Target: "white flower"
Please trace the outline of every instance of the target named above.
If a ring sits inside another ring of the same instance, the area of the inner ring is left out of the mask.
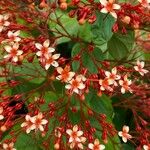
[[[3,114],[2,116],[3,111],[3,107],[0,107],[0,120],[3,120],[4,118]]]
[[[79,76],[76,76],[76,78],[73,78],[70,82],[69,80],[69,84],[64,87],[67,89],[72,91],[70,92],[76,92],[74,93],[80,94],[80,90],[83,90],[85,88],[85,84],[83,84],[83,80],[84,81],[87,79],[83,76],[81,75],[77,75]]]
[[[7,35],[8,35],[9,40],[8,41],[18,42],[22,40],[20,39],[22,38],[18,37],[20,33],[20,30],[13,32],[12,31],[8,31]]]
[[[3,143],[3,149],[6,150],[16,150],[14,147],[14,143],[12,142],[8,144],[7,143]]]
[[[35,43],[36,48],[39,50],[36,54],[37,56],[42,57],[48,57],[49,55],[50,54],[55,51],[55,49],[51,47],[49,47],[50,45],[50,41],[48,40],[46,40],[43,44],[42,46],[40,43]]]
[[[114,82],[113,83],[116,87],[118,85],[116,81],[114,80],[119,80],[121,78],[118,74],[117,76],[117,69],[118,68],[114,67],[111,72],[107,71],[105,71],[105,74],[108,79],[112,81],[110,82]]]
[[[18,61],[18,57],[23,54],[23,51],[22,50],[18,50],[19,46],[19,44],[17,43],[15,43],[11,46],[8,45],[4,46],[4,48],[9,54],[4,56],[4,58],[11,59],[12,59],[13,62],[17,62]]]
[[[59,65],[57,61],[56,61],[60,56],[60,54],[53,54],[55,55],[50,54],[45,58],[41,58],[40,61],[43,65],[44,64],[45,69],[48,70],[51,65],[55,67],[58,67]]]
[[[76,146],[81,149],[83,149],[83,145],[82,142],[83,144],[86,140],[86,138],[81,135],[83,135],[83,131],[82,131],[78,129],[78,125],[75,125],[71,131],[71,129],[67,129],[66,132],[70,137],[69,136],[69,141],[68,141],[70,145],[71,150],[72,149]]]
[[[141,4],[142,6],[146,8],[150,8],[150,0],[138,0]]]
[[[140,75],[145,76],[143,75],[149,72],[149,71],[145,69],[143,69],[145,64],[143,61],[141,63],[138,59],[137,64],[137,66],[134,66],[134,68],[138,73],[139,71]]]
[[[40,113],[37,113],[39,114],[33,117],[32,118],[33,125],[36,131],[37,130],[39,129],[40,131],[44,131],[44,127],[42,127],[48,123],[49,122],[45,119],[43,119],[43,115],[40,111]]]
[[[103,91],[108,90],[109,91],[113,91],[113,89],[109,86],[113,84],[113,81],[111,80],[108,79],[110,78],[105,78],[104,80],[100,79],[99,82],[100,86],[100,90]]]
[[[107,0],[109,1],[105,0],[100,0],[100,3],[105,7],[101,9],[101,12],[104,13],[109,13],[115,18],[117,18],[117,15],[115,11],[113,10],[118,10],[122,7],[119,6],[121,5],[115,4],[114,3],[115,0]]]
[[[132,91],[130,87],[130,86],[132,83],[130,79],[129,81],[126,74],[124,77],[124,80],[119,80],[119,84],[122,86],[121,91],[121,92],[123,95],[126,91],[130,91],[132,94]]]
[[[129,133],[128,135],[129,129],[129,127],[125,125],[124,125],[121,132],[120,130],[118,133],[118,134],[121,138],[122,137],[123,142],[126,143],[128,139],[131,139],[132,137]]]
[[[68,82],[72,79],[75,74],[75,73],[70,71],[70,66],[67,66],[63,69],[62,67],[58,67],[57,70],[57,72],[61,75],[59,75],[55,78],[64,82]]]
[[[105,148],[105,147],[102,143],[101,145],[98,139],[95,139],[94,144],[93,143],[89,143],[88,146],[89,149],[94,150],[104,150]]]
[[[5,28],[6,27],[10,25],[10,22],[7,21],[9,17],[9,15],[7,14],[3,15],[0,15],[0,32],[2,32]]]
[[[150,145],[143,145],[143,149],[146,150],[150,150]]]
[[[25,118],[26,121],[21,124],[21,127],[26,129],[26,132],[27,134],[31,132],[31,130],[34,130],[35,128],[35,126],[33,124],[33,119],[30,115],[26,115]]]

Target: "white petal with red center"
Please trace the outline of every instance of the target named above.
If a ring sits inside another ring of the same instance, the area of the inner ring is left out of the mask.
[[[18,50],[16,55],[19,56],[24,53],[22,52],[24,51],[19,50]]]
[[[69,75],[68,80],[71,80],[75,74],[75,72],[69,72]]]
[[[75,140],[74,139],[72,136],[70,137],[68,142],[71,143]]]
[[[36,54],[37,56],[41,56],[43,54],[41,53],[43,52],[40,51],[36,52]]]
[[[27,122],[23,122],[21,125],[22,128],[27,126],[28,125]]]
[[[37,49],[41,50],[43,47],[40,43],[36,43],[35,45]]]
[[[78,148],[83,149],[83,145],[84,144],[80,143],[78,144]]]
[[[30,121],[30,118],[32,118],[28,115],[25,116],[26,121]]]
[[[121,89],[121,93],[124,94],[125,92],[125,88],[122,87]]]
[[[43,118],[43,114],[41,112],[39,113],[38,113],[37,117],[38,119],[42,119]]]
[[[73,91],[74,92],[78,94],[79,94],[79,90],[76,88],[74,88]]]
[[[80,141],[83,143],[85,143],[86,139],[85,137],[80,137]]]
[[[99,145],[99,141],[100,140],[96,139],[95,138],[94,145]]]
[[[117,4],[113,4],[113,9],[119,10],[121,7],[121,6]]]
[[[75,143],[74,142],[70,144],[70,148],[73,149],[75,147]]]
[[[113,17],[117,19],[117,14],[113,11],[114,12],[110,12],[110,13]]]
[[[13,62],[17,62],[18,61],[18,57],[16,56],[15,55],[12,59]]]
[[[8,31],[7,35],[8,35],[9,38],[13,36],[13,32],[12,31]]]
[[[49,122],[45,119],[42,119],[41,124],[45,125],[46,124]]]
[[[4,118],[4,116],[2,115],[0,115],[0,120],[3,120]]]
[[[84,90],[85,86],[83,83],[79,83],[79,84],[78,88],[82,90],[83,88]]]
[[[108,77],[110,77],[111,73],[109,71],[105,71],[105,75]]]
[[[108,13],[108,10],[106,8],[102,8],[101,11],[103,13]]]
[[[76,126],[73,126],[73,131],[76,132],[78,131],[78,125],[74,125]]]
[[[66,132],[69,136],[70,135],[72,134],[72,130],[71,129],[67,129]]]
[[[62,76],[60,75],[56,77],[57,80],[61,80],[62,78]]]
[[[107,0],[100,0],[100,3],[105,6],[109,3],[108,2]]]
[[[13,48],[7,45],[3,47],[5,48],[4,49],[9,53],[10,53],[12,49]]]
[[[126,143],[127,142],[127,138],[126,137],[122,137],[123,142]]]
[[[123,132],[129,132],[129,127],[127,126],[123,126]]]
[[[122,133],[124,132],[120,131],[119,130],[118,134],[121,138],[123,135]]]
[[[13,49],[17,50],[19,48],[19,44],[17,43],[16,42],[13,46]]]
[[[8,144],[4,143],[3,144],[3,148],[6,149],[8,148]]]
[[[104,91],[106,89],[102,86],[101,85],[100,90]]]
[[[105,148],[105,146],[101,144],[100,147],[100,149],[98,150],[104,150]]]
[[[39,125],[38,127],[40,131],[44,131],[44,129],[42,125]]]
[[[52,62],[52,66],[57,67],[59,66],[58,62],[54,61]]]
[[[0,26],[0,32],[2,32],[3,28],[3,26]]]
[[[55,54],[51,57],[54,59],[58,59],[60,56],[60,54]]]
[[[10,24],[10,22],[6,21],[4,22],[4,26],[9,26]]]
[[[94,146],[94,144],[90,143],[89,142],[88,147],[89,149],[93,150]]]
[[[31,131],[31,129],[29,128],[28,129],[27,127],[26,132],[28,135]]]
[[[119,84],[122,86],[124,82],[123,80],[119,80]]]
[[[44,47],[48,48],[50,44],[49,40],[46,40],[43,44]]]
[[[83,131],[77,131],[77,135],[78,137],[82,135],[83,135]]]
[[[48,48],[48,53],[51,53],[55,51],[55,49],[51,47]]]
[[[59,67],[57,68],[56,69],[59,74],[61,74],[63,70],[63,68]]]
[[[64,87],[67,89],[71,89],[71,85],[69,84]]]
[[[45,67],[46,70],[48,70],[51,65],[50,64],[46,64]]]
[[[149,147],[147,145],[143,145],[143,149],[145,150],[149,150]]]

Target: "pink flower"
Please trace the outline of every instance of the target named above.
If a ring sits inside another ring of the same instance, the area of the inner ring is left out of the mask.
[[[55,49],[51,47],[49,47],[50,45],[50,41],[48,40],[46,40],[43,44],[42,46],[40,43],[35,43],[36,48],[39,50],[36,54],[37,56],[42,57],[48,57],[49,55],[50,54],[55,51]]]
[[[35,126],[33,126],[33,120],[31,116],[30,115],[26,115],[25,118],[26,121],[21,124],[21,127],[26,129],[26,132],[27,134],[31,132],[31,130],[34,130],[35,128]]]
[[[103,91],[108,90],[109,91],[113,91],[113,89],[109,86],[113,84],[112,80],[110,80],[107,78],[103,79],[105,80],[100,79],[99,82],[100,86],[100,90]]]
[[[134,68],[138,73],[139,71],[140,75],[145,76],[143,75],[149,72],[149,71],[145,69],[143,69],[145,64],[144,62],[140,62],[138,59],[137,64],[137,66],[134,66]]]
[[[125,125],[124,125],[121,132],[120,130],[118,133],[118,134],[121,138],[122,137],[123,142],[125,142],[126,143],[128,139],[131,139],[132,137],[129,133],[128,135],[129,129],[129,127]]]
[[[7,34],[9,39],[8,40],[8,41],[17,42],[21,41],[21,39],[22,38],[18,37],[20,33],[20,30],[13,32],[12,31],[8,31],[8,33]]]
[[[130,87],[130,86],[132,83],[130,79],[129,81],[126,74],[124,77],[124,80],[119,80],[119,84],[122,86],[121,91],[121,92],[123,95],[126,91],[130,91],[132,94],[132,91]]]
[[[40,111],[40,113],[37,113],[39,114],[33,117],[32,118],[33,125],[35,128],[35,130],[39,130],[38,129],[41,131],[44,131],[44,127],[42,127],[48,123],[49,122],[45,119],[43,119],[43,115]]]
[[[56,61],[60,56],[60,54],[56,54],[52,55],[51,53],[49,54],[48,54],[46,58],[40,58],[40,62],[43,64],[44,64],[45,69],[48,70],[51,65],[55,67],[58,67],[59,65],[57,61]]]
[[[3,114],[2,116],[3,111],[3,107],[0,107],[0,120],[3,120],[4,118]]]
[[[63,82],[68,82],[72,79],[75,74],[74,72],[70,72],[70,66],[66,66],[64,69],[60,67],[57,68],[57,71],[60,75],[56,77],[56,79],[61,80]]]
[[[0,32],[2,32],[5,28],[6,27],[10,25],[10,22],[7,21],[9,17],[9,15],[7,14],[3,15],[0,15]]]
[[[76,93],[79,94],[80,94],[80,90],[83,90],[85,88],[85,84],[84,86],[83,81],[87,80],[86,79],[84,76],[80,75],[76,76],[76,78],[73,78],[70,82],[69,80],[69,84],[65,86],[66,89],[71,90],[71,91]]]
[[[76,146],[81,149],[83,149],[83,145],[82,142],[83,144],[86,140],[86,138],[81,135],[83,135],[83,131],[82,131],[78,129],[78,125],[75,125],[71,131],[71,129],[67,129],[66,132],[70,137],[69,138],[69,142],[71,150],[72,149]]]
[[[114,3],[115,0],[107,0],[109,1],[105,0],[100,0],[100,3],[105,7],[101,9],[101,12],[104,13],[109,13],[115,18],[117,18],[117,15],[115,11],[113,10],[118,10],[122,7],[119,6],[121,5],[115,4]]]
[[[117,76],[117,69],[118,68],[114,67],[111,72],[107,71],[105,71],[105,73],[106,77],[111,81],[109,82],[113,82],[113,83],[116,87],[118,85],[116,81],[114,80],[119,80],[121,78],[118,74]]]
[[[150,0],[138,0],[141,4],[143,7],[150,8]]]
[[[143,145],[143,149],[146,150],[150,150],[150,144],[146,145]]]
[[[3,143],[3,149],[6,150],[16,150],[14,147],[14,143],[12,142],[8,144],[7,143]]]
[[[89,143],[88,146],[89,149],[94,150],[104,150],[105,148],[105,147],[102,143],[101,145],[98,139],[95,139],[94,144],[93,143]]]
[[[18,57],[23,54],[23,51],[22,50],[18,50],[19,48],[19,44],[17,43],[15,43],[11,46],[7,46],[9,45],[4,46],[4,48],[9,54],[4,56],[4,58],[11,59],[12,59],[13,62],[17,62],[18,61]]]

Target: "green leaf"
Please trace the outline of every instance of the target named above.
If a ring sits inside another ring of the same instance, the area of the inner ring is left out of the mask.
[[[134,43],[134,34],[133,32],[129,32],[125,35],[117,33],[115,33],[109,41],[108,44],[108,50],[111,55],[114,59],[120,60],[126,58],[129,54],[130,50],[131,50]]]
[[[112,36],[113,35],[112,28],[113,25],[115,21],[113,17],[112,16],[107,14],[97,13],[97,20],[92,26],[93,37],[94,41],[93,39],[94,44],[98,45],[96,46],[98,47],[103,51],[105,51],[107,48],[107,43]]]
[[[15,148],[18,150],[42,150],[40,147],[40,142],[35,139],[29,135],[25,134],[20,134],[17,139],[16,143],[15,144]]]

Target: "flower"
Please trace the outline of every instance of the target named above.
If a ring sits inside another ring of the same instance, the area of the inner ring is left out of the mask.
[[[51,65],[55,67],[58,67],[59,65],[57,61],[54,61],[60,57],[60,54],[53,54],[55,55],[50,54],[49,55],[48,54],[46,58],[41,58],[40,61],[43,65],[44,64],[45,69],[48,70]]]
[[[16,150],[14,147],[14,143],[12,142],[8,144],[7,143],[3,143],[3,149],[6,150]]]
[[[3,15],[0,15],[0,32],[2,32],[4,28],[10,25],[10,22],[7,21],[9,17],[9,15],[7,14]]]
[[[26,121],[21,124],[21,127],[26,129],[26,132],[27,134],[31,132],[30,131],[35,129],[35,126],[33,124],[33,120],[31,116],[30,115],[26,115],[25,118]]]
[[[8,35],[9,40],[7,41],[11,41],[18,42],[22,40],[20,39],[22,38],[18,37],[20,33],[20,30],[13,32],[12,31],[8,31],[7,35]]]
[[[111,72],[107,71],[105,71],[105,73],[106,77],[111,81],[109,82],[113,82],[114,85],[117,86],[117,82],[114,80],[119,80],[121,78],[118,74],[117,76],[117,69],[118,68],[114,67]]]
[[[131,88],[129,87],[132,83],[130,79],[129,81],[127,78],[127,75],[125,75],[124,78],[124,80],[119,80],[119,84],[122,86],[121,91],[122,94],[126,93],[124,92],[126,91],[130,91],[132,94]]]
[[[37,114],[39,115],[34,116],[32,119],[33,125],[35,128],[35,130],[39,130],[38,129],[41,131],[44,131],[44,129],[43,125],[45,125],[49,122],[45,119],[43,119],[43,115],[40,111],[40,113]]]
[[[83,135],[83,131],[82,131],[78,129],[78,125],[73,126],[73,127],[72,131],[71,129],[67,129],[66,132],[70,137],[69,138],[70,148],[72,149],[76,146],[81,149],[83,149],[83,145],[82,142],[83,144],[86,140],[86,138],[81,135]]]
[[[95,139],[94,144],[93,143],[89,143],[88,146],[89,149],[94,150],[104,150],[105,148],[105,147],[102,143],[101,145],[98,139]]]
[[[11,58],[13,62],[17,62],[18,61],[18,57],[23,54],[23,51],[22,50],[18,50],[19,46],[19,44],[17,43],[15,43],[11,46],[8,45],[4,46],[4,48],[9,54],[4,56],[4,58],[10,59]]]
[[[45,41],[44,42],[42,46],[40,43],[35,43],[36,48],[39,50],[36,54],[37,56],[41,57],[45,57],[50,56],[48,55],[55,51],[55,49],[51,47],[49,47],[50,43],[49,40],[47,40]]]
[[[100,79],[99,82],[100,86],[100,90],[103,91],[108,90],[109,91],[113,91],[113,89],[109,86],[113,84],[112,80],[109,80],[109,78],[105,78],[104,80]]]
[[[144,8],[145,7],[150,8],[149,3],[150,5],[150,0],[138,0],[141,4]]]
[[[143,149],[146,150],[150,150],[150,144],[146,145],[143,145]]]
[[[87,80],[86,79],[84,76],[80,75],[79,75],[77,76],[75,77],[77,78],[73,78],[70,82],[69,80],[69,84],[65,86],[66,89],[71,90],[71,91],[76,93],[79,94],[81,89],[82,91],[85,87],[85,84],[84,86],[83,81]]]
[[[100,0],[100,3],[105,7],[101,9],[101,12],[104,13],[109,13],[115,18],[117,18],[117,15],[115,11],[113,10],[118,10],[122,7],[119,6],[121,5],[115,4],[114,3],[115,0],[107,0],[109,1],[105,0]]]
[[[149,71],[145,69],[143,69],[145,64],[143,61],[141,63],[138,59],[137,64],[137,66],[134,66],[134,68],[138,73],[139,71],[140,75],[145,76],[143,75],[149,72]]]
[[[60,67],[57,68],[57,71],[60,75],[55,78],[59,80],[60,80],[64,82],[68,82],[72,79],[75,74],[74,72],[70,72],[70,66],[66,66],[64,69]]]
[[[3,120],[4,118],[3,114],[2,116],[3,111],[3,107],[0,107],[0,120]]]
[[[129,133],[128,135],[129,129],[129,127],[125,125],[124,125],[121,132],[120,130],[118,133],[118,134],[121,138],[122,137],[123,142],[126,143],[128,139],[131,139],[132,137]]]

